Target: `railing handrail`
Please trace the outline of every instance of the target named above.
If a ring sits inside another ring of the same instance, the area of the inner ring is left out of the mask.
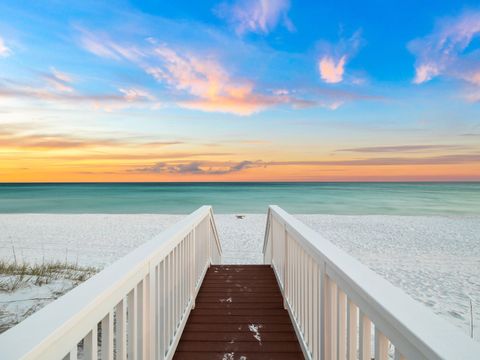
[[[142,245],[50,304],[46,306],[6,332],[0,335],[0,349],[2,359],[23,359],[36,358],[46,349],[59,347],[59,351],[53,353],[61,359],[67,351],[57,344],[72,335],[71,331],[73,327],[81,326],[83,317],[96,313],[108,312],[108,308],[115,306],[114,294],[118,293],[118,297],[122,298],[122,289],[128,289],[145,276],[148,272],[150,262],[168,254],[191,230],[210,215],[213,220],[213,214],[211,206],[203,206],[189,215],[148,242]],[[218,235],[215,230],[214,234],[219,254],[221,255],[221,249]],[[85,323],[85,331],[88,332],[88,327]],[[112,299],[106,304],[105,299]]]
[[[317,261],[325,264],[327,275],[332,276],[345,293],[355,301],[375,324],[393,342],[400,346],[403,353],[408,359],[413,354],[422,354],[425,359],[449,359],[453,360],[462,359],[478,359],[480,355],[480,344],[471,339],[454,326],[433,313],[427,308],[390,283],[341,249],[337,247],[300,221],[277,206],[271,205],[268,210],[267,225],[271,222],[271,217],[282,223],[288,232],[295,235],[295,240],[299,241],[302,247]],[[271,238],[267,230],[264,242],[264,254],[267,254],[268,243]]]

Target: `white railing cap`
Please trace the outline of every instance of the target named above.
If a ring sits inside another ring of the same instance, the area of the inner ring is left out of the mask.
[[[396,287],[344,251],[334,245],[312,229],[276,205],[269,206],[269,212],[284,223],[290,233],[294,233],[311,254],[315,257],[326,263],[343,282],[341,285],[347,286],[363,299],[366,303],[371,304],[376,313],[380,316],[383,324],[388,324],[393,327],[392,331],[399,332],[412,345],[419,351],[423,353],[426,359],[480,360],[480,344],[461,332],[458,328],[436,315],[424,305],[414,300],[400,289]],[[268,241],[267,235],[264,241]],[[348,296],[348,291],[344,290]]]

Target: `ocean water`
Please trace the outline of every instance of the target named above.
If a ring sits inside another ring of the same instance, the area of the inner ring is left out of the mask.
[[[0,184],[0,213],[151,213],[182,214],[189,213],[204,204],[212,205],[216,213],[265,213],[269,204],[277,204],[292,213],[344,214],[441,215],[480,215],[480,182],[468,183],[102,183]]]

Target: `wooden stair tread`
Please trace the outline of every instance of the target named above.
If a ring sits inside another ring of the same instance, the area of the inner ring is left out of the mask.
[[[207,360],[223,359],[234,360],[238,359],[259,360],[291,360],[304,358],[288,313],[283,307],[283,299],[271,266],[265,265],[217,265],[209,267],[196,299],[196,305],[190,314],[174,356],[174,360]]]

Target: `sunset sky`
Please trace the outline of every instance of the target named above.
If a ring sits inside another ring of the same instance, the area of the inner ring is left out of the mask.
[[[183,1],[36,1],[3,0],[0,4],[0,182],[59,181],[335,181],[480,180],[480,8],[477,1],[291,1],[287,0]]]

